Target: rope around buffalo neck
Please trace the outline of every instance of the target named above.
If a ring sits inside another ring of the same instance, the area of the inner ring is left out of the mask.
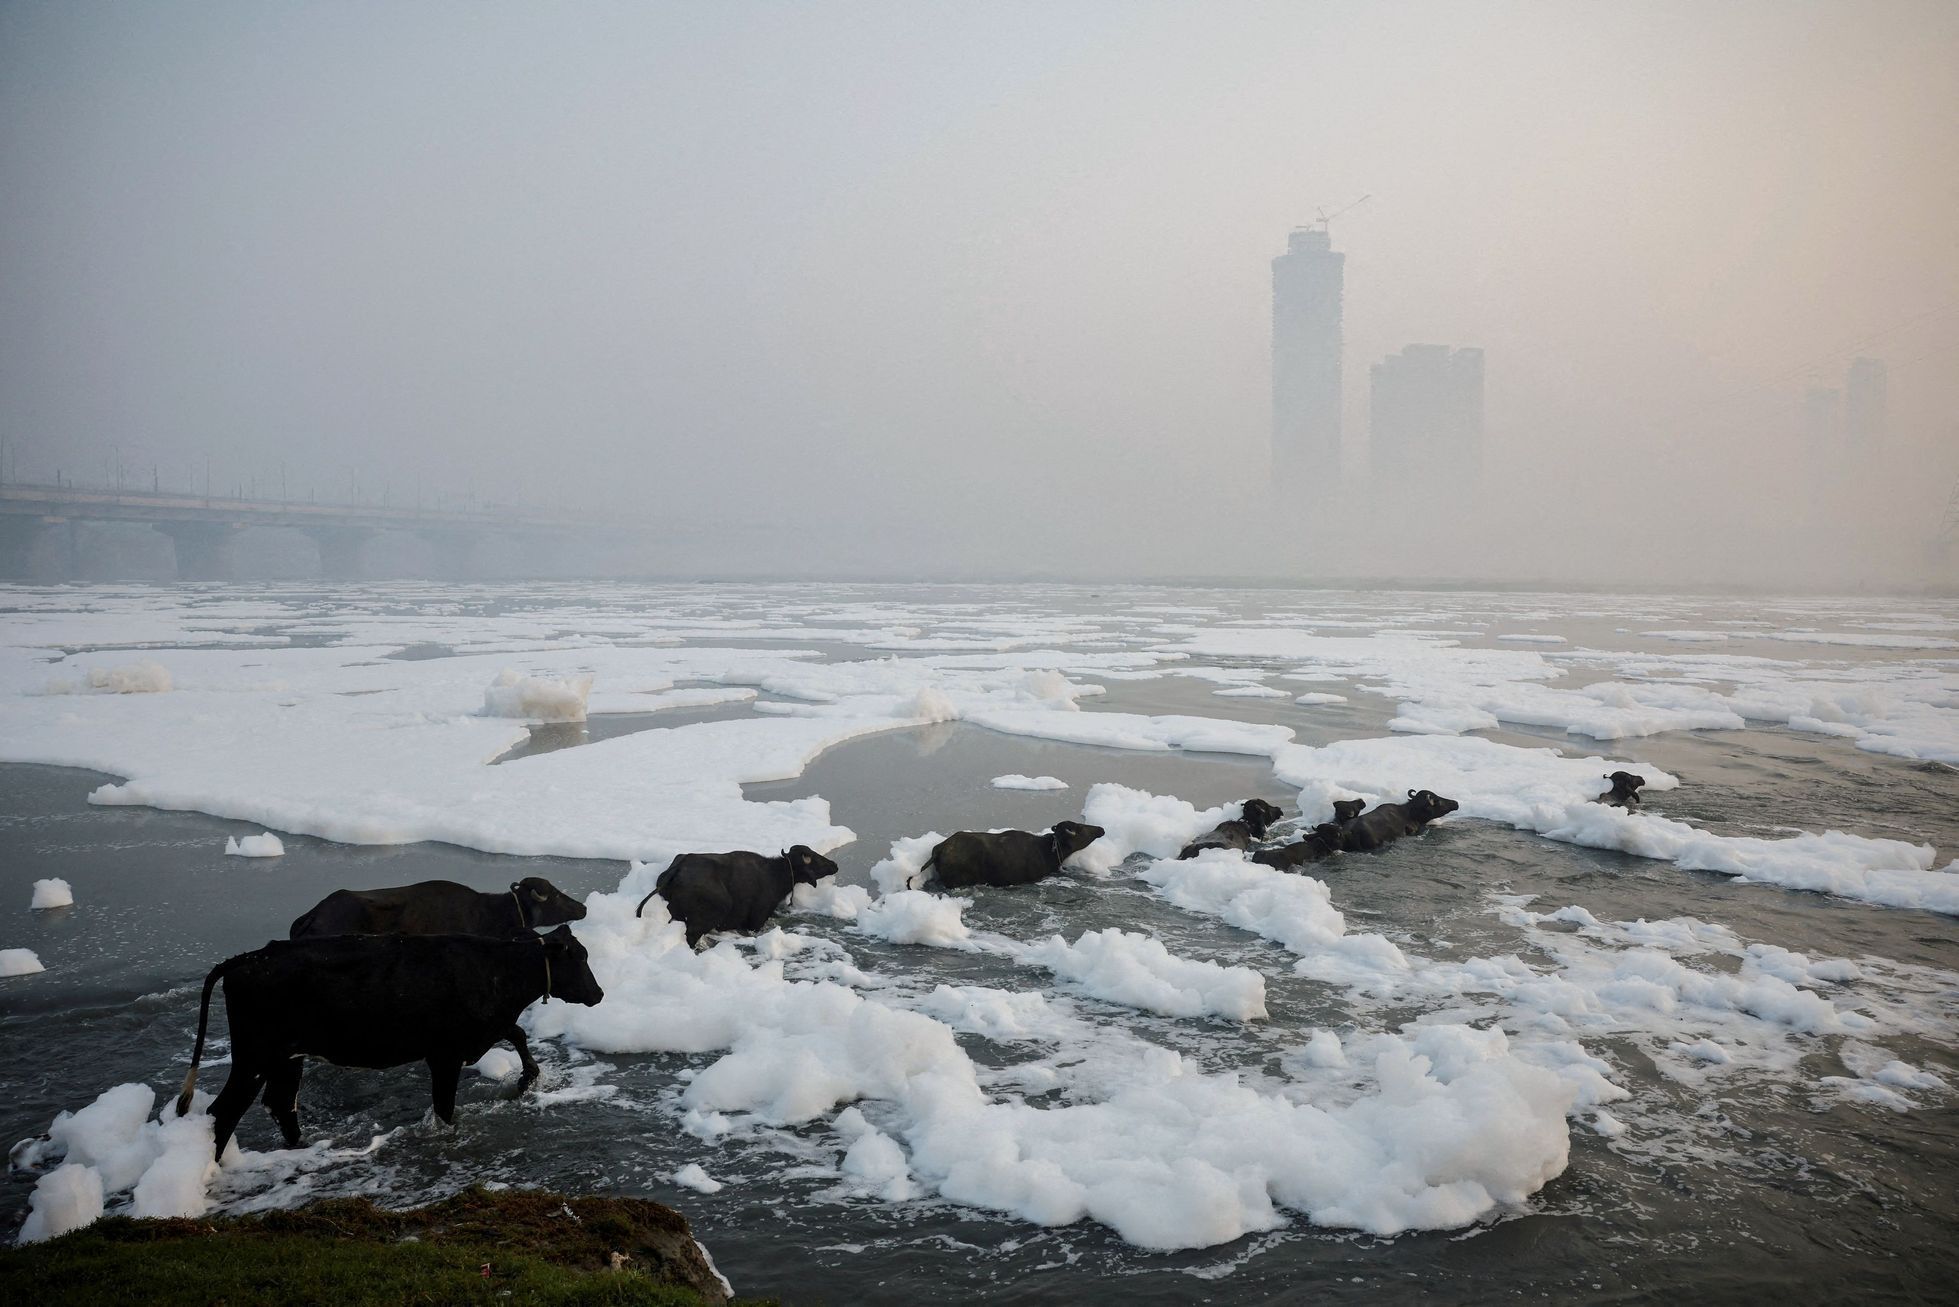
[[[544,970],[544,999],[548,1000],[552,997],[551,988],[551,968],[549,958],[548,944],[542,936],[537,937],[540,943]]]
[[[527,931],[533,928],[527,919],[522,900],[517,888],[513,887],[511,892],[516,908],[520,924],[520,928]]]

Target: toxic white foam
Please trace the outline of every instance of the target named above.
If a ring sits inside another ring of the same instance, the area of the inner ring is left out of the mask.
[[[642,872],[633,874],[616,895],[594,895],[579,930],[609,1001],[593,1009],[548,1003],[527,1017],[536,1035],[562,1035],[594,1051],[726,1052],[687,1084],[681,1105],[709,1133],[742,1115],[778,1125],[810,1122],[859,1100],[878,1100],[894,1114],[886,1138],[908,1151],[904,1175],[944,1198],[1050,1225],[1097,1219],[1131,1242],[1150,1248],[1202,1247],[1282,1224],[1286,1208],[1318,1223],[1386,1232],[1460,1225],[1528,1196],[1566,1165],[1569,1088],[1556,1076],[1511,1057],[1503,1033],[1440,1025],[1372,1041],[1362,1053],[1375,1089],[1341,1107],[1304,1104],[1193,1068],[1163,1049],[1154,1070],[1098,1100],[1038,1108],[1020,1100],[991,1101],[946,1024],[830,983],[785,980],[779,959],[751,965],[732,943],[692,953],[656,898],[643,920],[631,915]],[[866,1145],[855,1170],[863,1181],[890,1184],[901,1178],[889,1148]]]
[[[565,678],[537,675],[526,676],[513,669],[503,669],[485,691],[483,710],[485,716],[525,719],[543,723],[584,721],[587,717],[587,703],[593,681],[590,675]]]
[[[991,787],[1000,789],[1038,791],[1068,789],[1067,783],[1053,776],[1029,776],[1017,773],[1012,773],[992,778]]]
[[[68,882],[60,878],[48,878],[34,881],[29,910],[45,910],[72,906],[74,902],[72,890]]]
[[[0,978],[10,978],[43,972],[45,968],[35,953],[28,948],[0,948]]]

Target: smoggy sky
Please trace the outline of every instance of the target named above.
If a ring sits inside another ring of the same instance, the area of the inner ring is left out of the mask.
[[[1573,579],[1932,579],[1925,553],[1959,466],[1959,7],[1946,3],[1519,4],[921,4],[0,3],[0,424],[10,475],[102,477],[119,453],[129,482],[245,484],[326,498],[473,494],[641,517],[672,541],[669,562],[718,570],[1473,576]],[[1331,229],[1347,258],[1347,483],[1286,503],[1269,494],[1270,265],[1291,227],[1369,194]],[[1367,364],[1413,340],[1484,347],[1489,377],[1483,483],[1416,509],[1365,474]],[[1849,467],[1806,465],[1796,406],[1864,353],[1890,365],[1891,430],[1884,450]]]

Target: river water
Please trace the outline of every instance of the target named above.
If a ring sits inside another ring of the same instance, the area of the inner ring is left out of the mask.
[[[423,1071],[310,1070],[300,1106],[311,1147],[279,1163],[273,1123],[254,1108],[240,1141],[273,1159],[212,1189],[219,1206],[243,1211],[345,1192],[413,1204],[475,1181],[645,1195],[681,1208],[738,1292],[795,1302],[1016,1300],[1114,1293],[1136,1301],[1357,1299],[1393,1292],[1467,1303],[1522,1296],[1590,1303],[1652,1298],[1924,1301],[1950,1295],[1959,1222],[1959,951],[1953,915],[1799,890],[1557,839],[1493,820],[1455,818],[1385,851],[1315,868],[1349,923],[1437,962],[1506,956],[1569,974],[1622,946],[1567,922],[1516,918],[1578,905],[1598,923],[1672,922],[1724,928],[1670,954],[1701,977],[1737,976],[1745,955],[1719,938],[1852,963],[1855,979],[1803,985],[1874,1023],[1852,1039],[1739,1008],[1660,1009],[1581,1040],[1627,1097],[1571,1116],[1569,1164],[1536,1194],[1467,1226],[1382,1237],[1298,1220],[1215,1247],[1151,1252],[1090,1219],[1049,1228],[926,1193],[896,1204],[845,1191],[830,1124],[755,1125],[712,1143],[680,1129],[687,1078],[719,1053],[601,1053],[547,1041],[540,1091],[517,1098],[491,1079],[467,1076],[455,1128],[428,1123]],[[491,655],[517,663],[570,650],[810,651],[813,664],[928,657],[982,661],[1006,649],[1151,650],[1209,631],[1291,626],[1305,613],[1333,638],[1404,632],[1442,647],[1562,657],[1562,685],[1688,674],[1724,688],[1768,674],[1862,690],[1877,714],[1826,731],[1751,719],[1744,729],[1670,729],[1603,740],[1507,718],[1473,733],[1517,748],[1593,752],[1680,778],[1649,805],[1719,837],[1835,832],[1959,852],[1959,774],[1948,763],[1856,747],[1904,722],[1920,755],[1938,752],[1937,713],[1954,713],[1956,605],[1933,602],[1172,590],[766,587],[317,591],[88,588],[0,593],[23,697],[71,666],[246,651],[270,675],[341,648],[414,650],[397,668]],[[286,831],[280,860],[224,857],[224,838],[279,827],[196,811],[89,804],[90,792],[154,765],[140,748],[125,772],[19,762],[0,765],[0,947],[31,947],[47,970],[0,983],[0,1141],[30,1137],[111,1086],[134,1080],[173,1093],[195,1032],[197,985],[213,962],[271,939],[328,891],[446,877],[490,890],[539,874],[575,896],[619,888],[620,859],[507,855],[440,841],[364,845]],[[1259,934],[1177,907],[1129,875],[1072,875],[1015,891],[977,891],[965,923],[1022,942],[1116,926],[1154,936],[1176,953],[1262,974],[1270,1018],[1252,1023],[1159,1016],[1066,988],[1000,954],[893,944],[819,914],[784,915],[784,927],[878,980],[883,1000],[906,1005],[944,984],[1045,992],[1088,1028],[1172,1048],[1193,1067],[1279,1086],[1298,1074],[1298,1051],[1314,1030],[1386,1030],[1455,1013],[1528,1037],[1533,1009],[1475,1002],[1383,1001],[1294,974],[1292,953]],[[1206,806],[1258,795],[1294,812],[1302,795],[1263,756],[1066,742],[951,720],[868,733],[826,747],[796,775],[743,787],[755,804],[820,796],[857,839],[830,852],[857,885],[893,841],[925,831],[1044,826],[1079,813],[1090,786],[1109,782]],[[1387,736],[1410,691],[1403,673],[1298,671],[1300,656],[1208,653],[1113,677],[1063,667],[1108,692],[1081,700],[1081,711],[1284,725],[1304,745]],[[538,728],[499,768],[636,734],[764,715],[789,697],[764,682],[757,700],[594,715],[585,726]],[[54,875],[75,887],[75,907],[26,915],[30,883]],[[1880,1101],[1869,1066],[1888,1060],[1935,1078]],[[966,1031],[959,1044],[982,1069],[1004,1068],[1026,1053]],[[232,728],[217,711],[168,719],[184,743]],[[24,1215],[34,1176],[0,1187],[0,1228]],[[1058,777],[1067,790],[1010,792],[988,782],[1009,772]],[[671,1177],[699,1163],[724,1187],[696,1193]],[[1726,1065],[1679,1050],[1707,1037],[1736,1054]],[[1040,1050],[1047,1064],[1093,1059],[1087,1045]],[[1732,663],[1655,669],[1713,647]],[[1298,704],[1296,694],[1324,690],[1343,701]],[[309,693],[298,672],[273,694]],[[1218,695],[1251,684],[1284,694]]]

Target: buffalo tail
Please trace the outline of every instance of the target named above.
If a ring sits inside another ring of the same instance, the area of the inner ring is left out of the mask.
[[[661,892],[674,875],[675,868],[670,864],[659,876],[653,889],[640,901],[635,910],[635,918],[639,917],[646,903],[653,897]]]
[[[203,985],[198,1026],[191,1063],[176,1105],[176,1115],[180,1117],[186,1115],[191,1105],[207,1031],[209,1005],[213,988],[225,972],[229,962],[221,962],[209,972]]]

